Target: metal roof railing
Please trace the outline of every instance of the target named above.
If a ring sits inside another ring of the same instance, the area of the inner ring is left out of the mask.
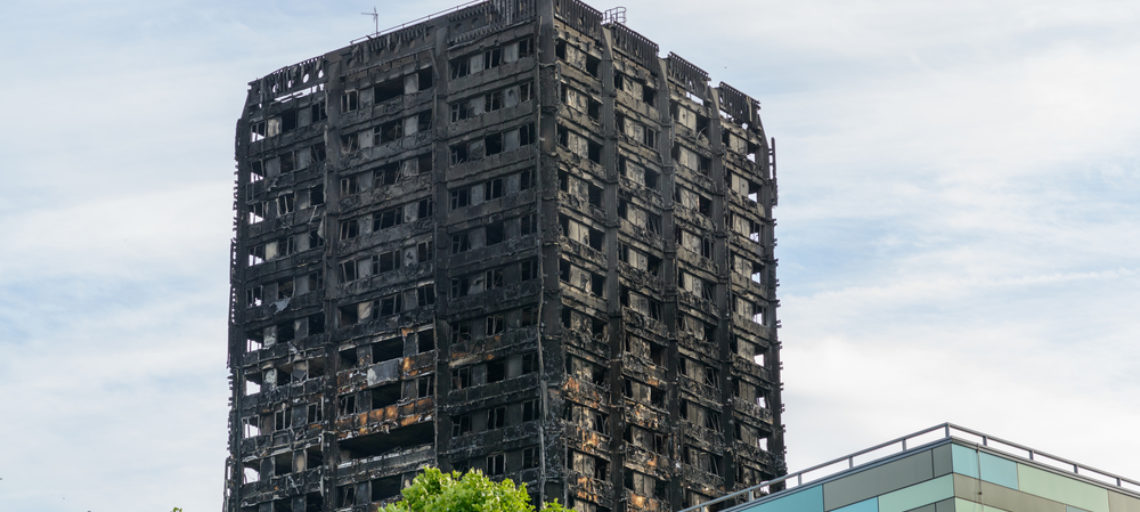
[[[964,436],[972,436],[976,439],[975,443],[995,451],[1037,463],[1062,472],[1070,473],[1079,477],[1105,485],[1111,486],[1135,495],[1140,496],[1140,481],[1134,480],[1080,463],[980,432],[946,422],[947,437],[953,437],[960,440],[967,441],[972,440]]]
[[[359,42],[384,35],[411,26],[431,20],[444,15],[459,11],[466,8],[489,1],[487,0],[473,0],[468,2],[449,8],[382,30],[378,30],[373,33],[351,40],[349,44],[355,44]]]
[[[1129,494],[1140,496],[1140,482],[987,434],[947,422],[931,427],[780,477],[681,510],[680,512],[708,512],[714,508],[719,510],[729,506],[750,502],[777,492],[795,489],[810,483],[815,483],[863,464],[873,462],[924,446],[951,439],[969,442],[1001,453],[1033,462],[1104,485],[1111,486]]]

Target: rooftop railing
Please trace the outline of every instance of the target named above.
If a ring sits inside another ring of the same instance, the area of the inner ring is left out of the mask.
[[[475,0],[433,13],[383,30],[379,30],[375,32],[352,40],[349,44],[354,44],[368,39],[378,37],[411,26],[431,20],[443,15],[449,14],[487,1],[489,0]]]
[[[682,510],[679,512],[709,512],[747,503],[777,492],[795,489],[810,483],[815,483],[860,465],[902,453],[915,448],[948,439],[954,439],[982,446],[994,451],[1039,464],[1120,490],[1132,495],[1140,496],[1140,482],[984,433],[950,423],[943,423],[838,458],[809,468],[758,484]]]

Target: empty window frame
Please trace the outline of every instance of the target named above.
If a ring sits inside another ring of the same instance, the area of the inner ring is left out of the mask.
[[[649,105],[655,105],[657,95],[657,91],[644,80],[619,72],[615,72],[613,77],[615,89],[626,93],[638,100]]]
[[[473,185],[469,185],[451,189],[449,192],[449,201],[450,209],[453,210],[471,205],[472,194],[474,186]]]
[[[376,188],[383,186],[395,185],[399,181],[401,173],[401,162],[391,162],[375,169],[372,173],[372,181],[371,185]]]
[[[637,185],[656,191],[658,188],[660,174],[650,169],[623,156],[619,156],[618,163],[619,173],[631,182]]]
[[[342,93],[340,102],[341,112],[351,112],[357,110],[359,107],[359,91],[354,89],[352,90],[347,90]]]
[[[647,404],[656,407],[664,407],[666,394],[665,390],[637,381],[626,378],[622,378],[623,392],[623,396],[627,398],[643,404]]]
[[[504,152],[514,150],[534,143],[536,139],[534,124],[530,123],[498,133],[487,135],[484,139],[484,155],[490,156]]]
[[[634,493],[643,496],[652,497],[658,499],[667,499],[668,482],[666,481],[657,479],[649,475],[629,469],[626,469],[623,476],[623,486]]]
[[[567,259],[561,259],[559,267],[560,280],[591,295],[601,298],[605,298],[605,288],[606,278],[605,274],[595,273],[581,267],[571,264]]]
[[[433,397],[435,393],[435,379],[433,374],[416,378],[411,389],[415,392],[413,398],[422,398]]]
[[[650,360],[654,364],[660,366],[665,366],[667,350],[665,346],[627,333],[623,348],[626,353]]]
[[[506,473],[506,458],[504,453],[497,453],[489,456],[486,459],[487,474],[490,476],[500,476]]]
[[[589,95],[562,82],[560,89],[562,103],[566,105],[570,108],[582,114],[586,114],[588,118],[596,122],[600,122],[600,113],[601,103]]]
[[[565,148],[578,157],[587,159],[595,163],[601,163],[601,154],[602,146],[601,144],[560,124],[557,129],[558,144]]]
[[[539,463],[539,451],[537,447],[532,446],[532,447],[523,448],[520,455],[521,469],[530,469],[538,467]]]
[[[642,123],[620,114],[616,117],[618,132],[634,143],[651,148],[655,148],[657,137],[657,131],[649,127]]]
[[[430,282],[427,283],[423,283],[417,286],[416,291],[416,298],[417,306],[422,308],[434,305],[436,300],[434,283]]]
[[[487,336],[492,336],[500,334],[504,332],[506,324],[504,316],[501,314],[492,314],[485,317],[485,330],[484,334]],[[492,382],[490,380],[492,374],[489,371],[488,376],[488,382]],[[489,369],[492,365],[488,365]]]
[[[474,231],[481,228],[475,228],[456,233],[451,234],[451,254],[459,254],[470,250],[474,247],[472,242]]]
[[[566,215],[559,215],[559,222],[561,230],[561,234],[570,240],[589,247],[600,252],[603,249],[605,237],[603,231],[591,227],[581,222]]]
[[[498,198],[503,196],[505,187],[504,184],[506,178],[502,177],[494,178],[485,182],[483,186],[484,196],[484,200],[487,201]]]
[[[457,436],[472,432],[472,414],[464,414],[451,417],[452,429],[452,437]]]
[[[637,447],[657,454],[666,455],[668,447],[668,435],[633,424],[628,424],[623,434],[623,440]]]
[[[397,77],[379,83],[373,87],[373,100],[374,104],[379,104],[397,98],[402,97],[405,91],[404,77]]]
[[[451,390],[460,390],[468,388],[473,385],[472,376],[472,366],[466,366],[458,368],[452,369],[451,374]]]
[[[493,430],[505,427],[506,425],[507,410],[506,406],[496,406],[498,407],[493,407],[487,410],[487,415],[486,430]]]
[[[533,83],[528,81],[512,85],[475,96],[463,99],[450,104],[450,121],[455,122],[475,117],[504,108],[510,108],[533,99]]]
[[[403,295],[400,293],[396,293],[388,296],[382,297],[376,301],[376,305],[375,308],[377,317],[382,317],[395,315],[401,313],[403,310]]]
[[[377,213],[373,214],[373,224],[372,229],[374,232],[393,227],[403,224],[404,220],[404,206],[400,206],[387,209]]]
[[[366,173],[360,173],[354,175],[342,177],[339,182],[340,186],[339,188],[341,197],[345,197],[355,195],[371,187],[371,176]]]
[[[567,464],[571,470],[585,476],[600,480],[605,480],[609,478],[609,474],[608,470],[609,462],[601,458],[574,450],[568,448],[567,453]]]
[[[454,58],[449,61],[450,77],[456,79],[485,70],[495,68],[506,63],[514,62],[524,57],[532,56],[534,51],[533,39],[529,37],[486,49],[481,51]]]
[[[339,221],[339,240],[350,240],[355,238],[360,235],[359,223],[360,219],[350,219],[346,220]]]

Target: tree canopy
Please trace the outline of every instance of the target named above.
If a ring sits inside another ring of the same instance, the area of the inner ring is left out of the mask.
[[[535,506],[531,504],[525,483],[519,486],[509,479],[498,482],[493,481],[477,470],[462,474],[457,471],[445,473],[434,467],[428,467],[413,480],[412,484],[402,490],[403,498],[399,501],[380,508],[378,512],[535,512]],[[556,501],[545,503],[542,508],[542,512],[569,512]]]

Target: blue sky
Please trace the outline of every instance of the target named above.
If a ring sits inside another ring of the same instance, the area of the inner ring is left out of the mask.
[[[821,1],[813,2],[624,0],[629,26],[761,101],[764,126],[777,141],[781,200],[776,212],[789,467],[795,470],[941,421],[954,421],[1139,480],[1140,374],[1140,100],[1140,4],[1128,1]],[[0,226],[4,235],[0,265],[0,510],[47,511],[220,510],[225,449],[226,384],[225,343],[234,128],[249,80],[340,46],[371,30],[370,3],[117,2],[5,2],[0,8],[0,43],[6,49],[0,89],[6,119],[0,125]],[[378,3],[382,26],[395,25],[455,4],[435,1]]]

